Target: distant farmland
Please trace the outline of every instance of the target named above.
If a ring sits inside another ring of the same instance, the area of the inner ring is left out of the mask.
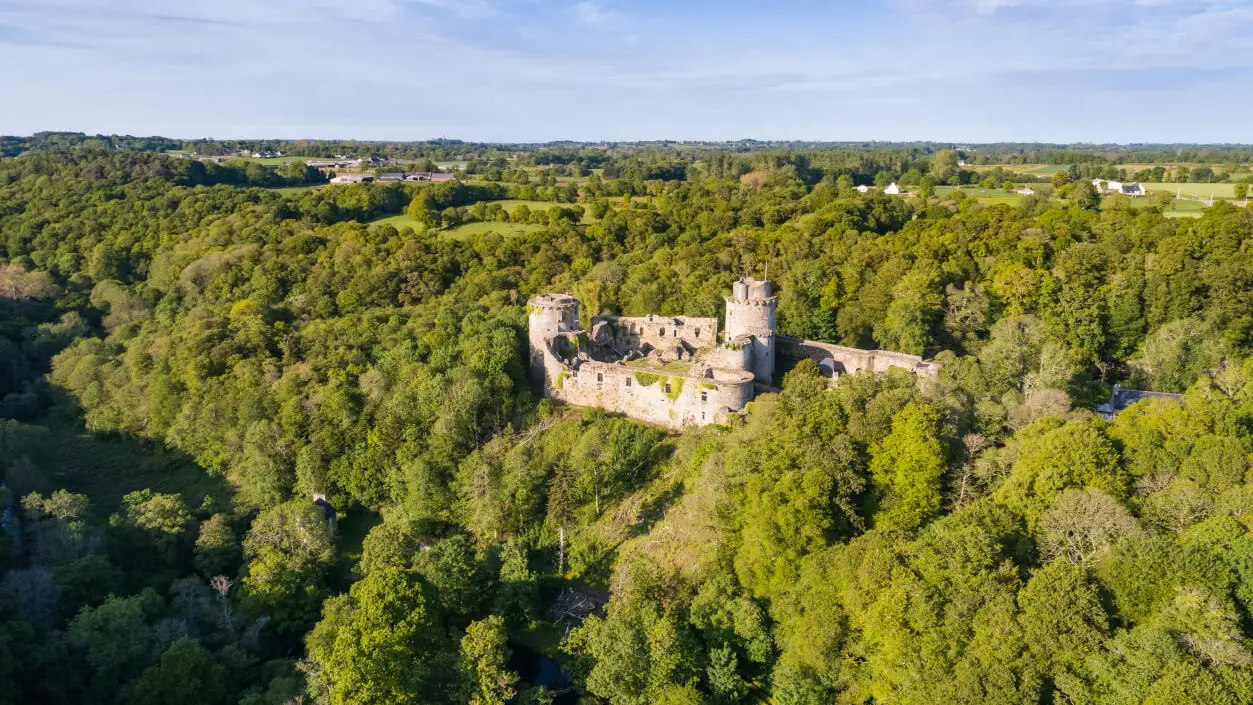
[[[1185,197],[1209,199],[1211,197],[1218,199],[1235,199],[1233,189],[1236,184],[1228,183],[1144,183],[1143,186],[1150,191],[1164,191],[1173,195],[1177,194]]]

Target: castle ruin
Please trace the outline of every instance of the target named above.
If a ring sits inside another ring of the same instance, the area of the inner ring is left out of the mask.
[[[814,359],[827,377],[837,378],[842,374],[862,372],[880,373],[894,366],[922,375],[935,375],[936,366],[918,356],[882,351],[863,350],[775,335],[776,298],[772,294],[770,282],[744,278],[733,284],[731,296],[726,297],[726,334],[719,340],[717,318],[655,316],[629,317],[606,315],[592,317],[590,331],[579,327],[579,301],[567,294],[543,294],[529,300],[530,374],[545,396],[575,405],[601,408],[636,419],[672,428],[725,422],[730,416],[741,414],[760,388],[770,389],[777,371],[776,356],[792,362],[806,358]]]

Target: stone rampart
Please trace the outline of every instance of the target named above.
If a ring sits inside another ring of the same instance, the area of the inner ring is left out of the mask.
[[[624,349],[635,349],[646,343],[659,349],[682,342],[694,350],[715,347],[717,343],[718,323],[716,318],[650,315],[643,317],[598,316],[592,319],[593,329],[598,322],[607,322],[614,346]]]
[[[783,336],[776,336],[777,353],[782,357],[792,360],[812,359],[822,367],[827,368],[836,376],[861,372],[880,374],[892,368],[900,368],[921,376],[933,376],[938,374],[938,366],[920,356],[891,351],[865,350]]]
[[[753,377],[749,372],[695,366],[700,375],[671,374],[661,369],[579,359],[572,364],[559,363],[559,368],[547,395],[575,405],[600,407],[608,411],[673,429],[721,422],[730,414],[741,412],[753,396]]]

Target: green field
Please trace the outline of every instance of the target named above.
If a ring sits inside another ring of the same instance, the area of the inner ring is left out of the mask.
[[[441,230],[441,235],[454,239],[463,239],[476,235],[489,232],[495,232],[503,236],[512,236],[540,230],[543,226],[524,224],[493,222],[476,222],[464,224],[453,228]],[[409,228],[418,231],[423,229],[423,225],[406,214],[401,214],[372,221],[371,225],[384,224],[392,225],[399,230]]]
[[[237,157],[240,159],[265,165],[269,165],[280,166],[287,163],[296,162],[305,162],[317,158],[309,157],[286,156],[284,157],[263,158],[245,157]]]
[[[532,232],[543,229],[544,226],[525,224],[488,222],[476,222],[462,225],[442,231],[442,235],[454,239],[465,239],[475,235],[493,232],[506,237],[526,234]]]
[[[279,166],[291,162],[303,162],[319,158],[309,157],[290,156],[269,158],[262,158],[231,156],[230,159],[251,162],[255,162],[261,164]],[[176,150],[165,152],[172,156],[180,156],[188,153]]]
[[[1179,218],[1198,218],[1202,216],[1204,210],[1208,208],[1207,204],[1200,201],[1180,200],[1176,199],[1173,203],[1173,207],[1164,214],[1166,217]]]
[[[1233,189],[1236,184],[1230,183],[1144,183],[1143,186],[1150,191],[1163,191],[1173,194],[1180,194],[1186,197],[1209,199],[1212,195],[1215,199],[1234,199]]]
[[[307,185],[305,186],[300,186],[280,187],[268,188],[267,190],[275,192],[285,196],[298,195],[305,192],[321,188],[321,186]]]
[[[1035,176],[1050,176],[1055,173],[1068,169],[1068,165],[1042,164],[1000,164],[998,165],[980,165],[973,168],[978,171],[986,171],[999,167],[1004,170]]]
[[[521,205],[525,205],[532,211],[546,211],[550,208],[556,205],[570,205],[551,202],[528,200],[507,199],[505,200],[495,201],[488,203],[500,204],[507,212],[512,213]]]
[[[952,193],[959,190],[964,192],[968,197],[984,204],[996,204],[1000,203],[1015,204],[1023,197],[1016,193],[1009,193],[1001,189],[989,189],[970,186],[964,187],[940,186],[935,188],[937,196],[944,198],[950,197]]]
[[[425,226],[412,218],[407,214],[403,213],[398,215],[382,218],[377,220],[371,221],[370,225],[391,225],[400,230],[407,228],[415,230],[423,230]]]

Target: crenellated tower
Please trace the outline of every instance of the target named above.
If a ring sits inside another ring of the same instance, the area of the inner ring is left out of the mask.
[[[766,280],[757,280],[745,277],[732,284],[732,295],[726,298],[726,317],[725,338],[727,346],[751,346],[752,354],[751,370],[757,381],[768,384],[772,382],[775,365],[775,342],[774,338],[777,298],[773,296],[770,282]]]

